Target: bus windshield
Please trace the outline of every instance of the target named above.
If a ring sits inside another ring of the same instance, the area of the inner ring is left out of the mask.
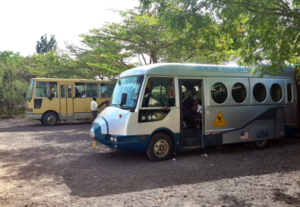
[[[125,110],[127,108],[131,109],[136,107],[136,105],[138,98],[139,91],[143,81],[143,76],[136,76],[134,77],[128,77],[122,78],[118,80],[113,93],[111,103],[110,105],[116,107],[120,107],[122,95],[124,93],[128,94],[127,95],[127,99],[126,104],[122,106]]]
[[[33,87],[34,83],[34,79],[32,79],[30,84],[29,87],[27,98],[29,100],[33,99],[32,98]]]

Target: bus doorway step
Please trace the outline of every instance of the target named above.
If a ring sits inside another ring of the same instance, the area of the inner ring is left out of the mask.
[[[183,147],[199,146],[202,146],[202,139],[200,138],[183,138]]]
[[[181,149],[185,150],[194,149],[199,149],[204,147],[201,145],[196,145],[194,146],[185,146]]]

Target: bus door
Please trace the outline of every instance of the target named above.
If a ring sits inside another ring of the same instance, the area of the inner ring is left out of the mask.
[[[61,90],[60,97],[60,105],[61,111],[60,113],[62,118],[67,117],[73,117],[73,102],[72,93],[73,95],[72,87],[73,89],[72,84],[61,84],[60,87],[60,92]]]
[[[202,80],[196,79],[179,79],[180,104],[181,130],[181,141],[182,145],[181,145],[183,149],[200,148],[203,146],[203,136],[202,111],[204,111],[202,101],[203,88],[202,87]]]

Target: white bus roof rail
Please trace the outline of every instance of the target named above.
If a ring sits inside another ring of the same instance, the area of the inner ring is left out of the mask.
[[[171,76],[169,75],[178,76],[201,76],[206,77],[204,76],[225,77],[260,77],[260,73],[252,74],[250,72],[246,67],[240,66],[242,67],[234,66],[219,65],[197,64],[193,64],[171,63],[157,63],[159,64],[154,64],[143,66],[128,70],[124,72],[120,75],[120,78],[129,76],[144,75],[150,75]],[[283,74],[278,74],[275,78],[282,78],[286,77],[293,78],[295,77],[295,71],[293,67],[289,67],[284,70]],[[266,78],[268,77],[273,78],[275,77],[267,75],[262,76]]]

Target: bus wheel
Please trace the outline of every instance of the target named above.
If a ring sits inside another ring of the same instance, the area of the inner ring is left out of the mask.
[[[173,143],[168,135],[167,135],[163,133],[157,133],[150,139],[147,150],[147,155],[151,161],[161,161],[169,159],[171,157],[173,150]]]
[[[250,148],[255,149],[263,149],[267,147],[269,143],[269,140],[259,140],[261,141],[257,141],[249,142],[249,144]]]
[[[43,119],[42,119],[39,121],[43,124],[44,124]]]
[[[43,118],[43,121],[44,125],[48,126],[52,126],[56,125],[58,121],[58,117],[57,117],[56,113],[52,112],[49,112],[45,114]]]

